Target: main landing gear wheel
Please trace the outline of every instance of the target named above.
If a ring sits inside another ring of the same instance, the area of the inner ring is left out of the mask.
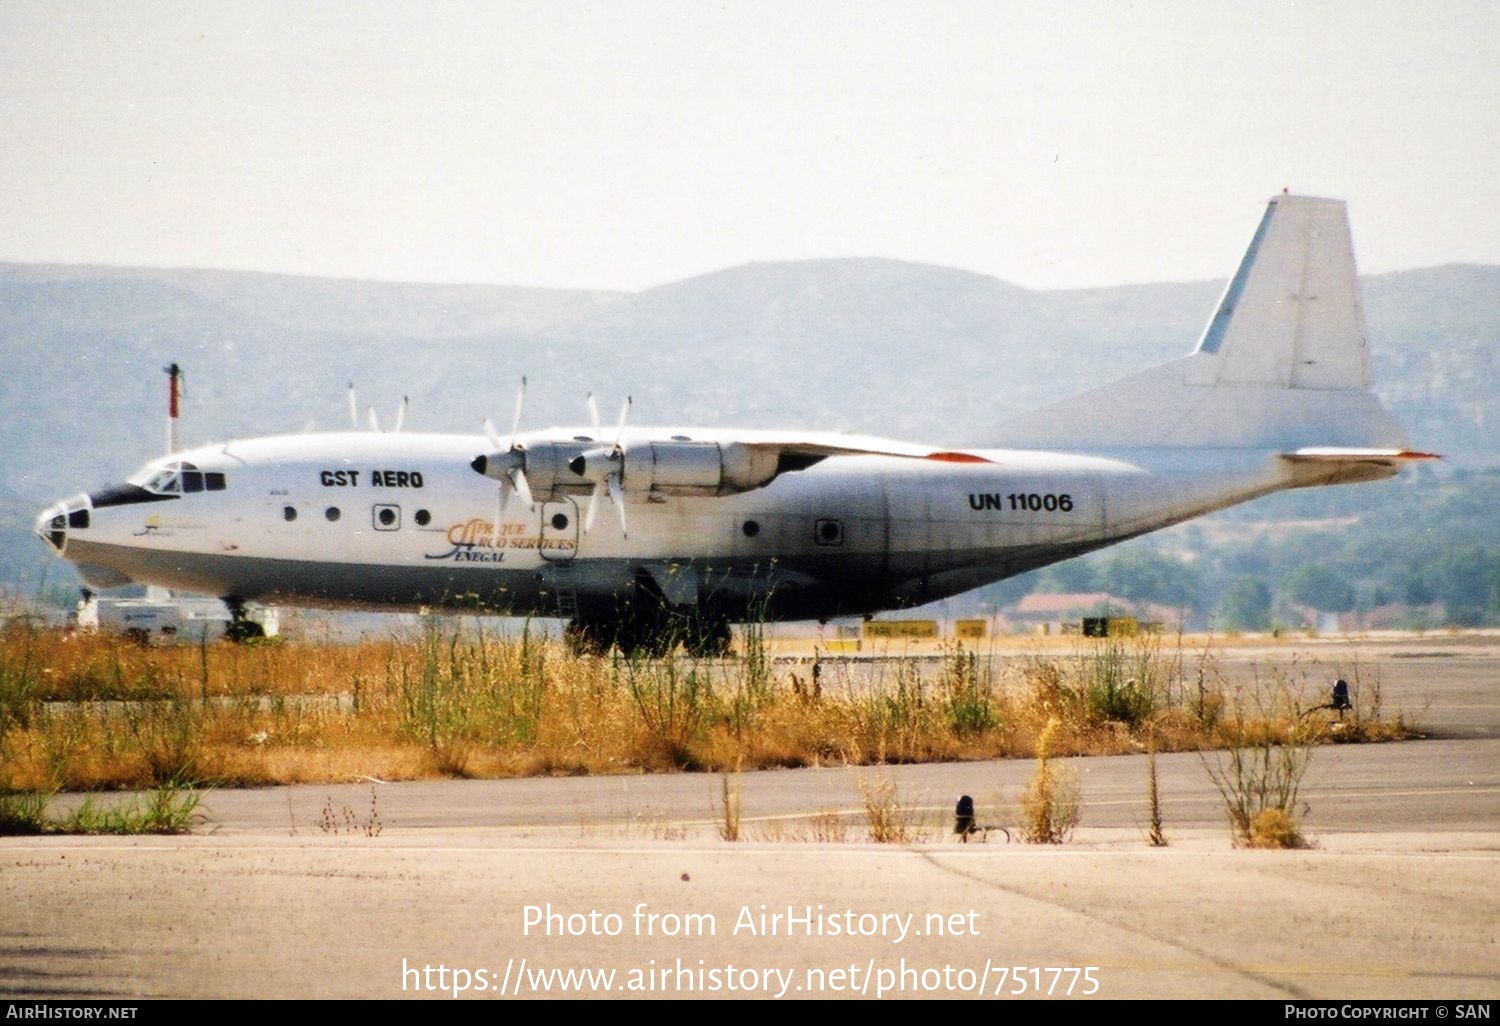
[[[265,637],[265,629],[261,624],[248,618],[245,612],[243,600],[233,597],[226,597],[222,599],[228,608],[231,619],[225,630],[225,639],[235,643],[241,643]]]
[[[580,656],[604,656],[617,647],[623,655],[657,658],[667,655],[680,643],[689,655],[698,658],[722,658],[729,653],[732,642],[731,626],[727,618],[696,614],[670,617],[642,617],[638,615],[611,622],[575,619],[565,626],[564,639],[571,653]]]
[[[580,656],[604,656],[617,647],[621,654],[630,657],[658,658],[667,654],[673,646],[675,637],[655,624],[641,622],[633,619],[612,622],[572,619],[565,628],[564,638],[571,653]]]
[[[700,613],[689,617],[684,640],[688,654],[700,658],[722,658],[729,653],[732,641],[732,633],[729,621],[724,617]]]
[[[614,643],[614,632],[600,623],[575,619],[568,622],[564,631],[564,639],[571,654],[578,656],[606,656]]]

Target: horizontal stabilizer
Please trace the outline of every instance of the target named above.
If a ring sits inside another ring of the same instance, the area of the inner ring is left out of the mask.
[[[1282,458],[1294,462],[1327,463],[1376,463],[1398,466],[1408,463],[1442,458],[1438,454],[1394,449],[1352,448],[1347,449],[1310,447],[1280,454]]]
[[[1343,484],[1383,479],[1393,476],[1406,466],[1413,463],[1442,458],[1436,454],[1403,449],[1308,447],[1278,454],[1281,458],[1294,466],[1299,485]]]

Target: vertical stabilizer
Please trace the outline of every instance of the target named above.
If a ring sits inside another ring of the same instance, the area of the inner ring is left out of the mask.
[[[1399,449],[1405,445],[1405,432],[1370,390],[1371,375],[1349,227],[1343,201],[1283,195],[1272,198],[1245,254],[1192,354],[1002,423],[994,444],[1011,447],[1111,450],[1126,448],[1260,448],[1293,451],[1308,447]]]
[[[1198,352],[1218,353],[1216,383],[1249,384],[1312,389],[1367,389],[1371,381],[1350,231],[1343,201],[1282,195],[1271,200],[1246,253],[1198,344]]]

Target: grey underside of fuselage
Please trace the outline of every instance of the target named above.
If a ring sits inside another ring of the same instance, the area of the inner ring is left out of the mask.
[[[846,554],[787,558],[775,562],[690,559],[573,559],[525,569],[456,565],[426,566],[340,563],[135,549],[74,539],[67,556],[83,565],[91,563],[116,567],[134,579],[165,584],[179,590],[261,602],[341,608],[411,609],[421,607],[460,609],[503,615],[608,615],[637,594],[637,586],[651,574],[695,573],[697,605],[737,620],[823,619],[917,606],[1112,544],[1120,538],[946,554],[949,564],[962,563],[962,568],[913,577],[889,574],[886,555]]]

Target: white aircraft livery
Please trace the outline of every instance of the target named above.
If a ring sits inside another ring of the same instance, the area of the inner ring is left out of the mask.
[[[40,514],[36,531],[94,588],[141,582],[224,598],[239,636],[254,632],[245,603],[391,608],[442,607],[564,618],[577,649],[665,651],[680,641],[697,654],[723,652],[734,622],[833,618],[921,605],[1286,488],[1380,480],[1431,454],[1410,451],[1402,427],[1374,396],[1347,217],[1341,201],[1284,195],[1272,199],[1195,352],[1003,424],[983,447],[948,448],[833,433],[628,426],[628,401],[617,424],[602,427],[591,398],[589,426],[521,433],[521,397],[510,436],[357,431],[240,440],[173,452],[120,483],[63,501]]]

